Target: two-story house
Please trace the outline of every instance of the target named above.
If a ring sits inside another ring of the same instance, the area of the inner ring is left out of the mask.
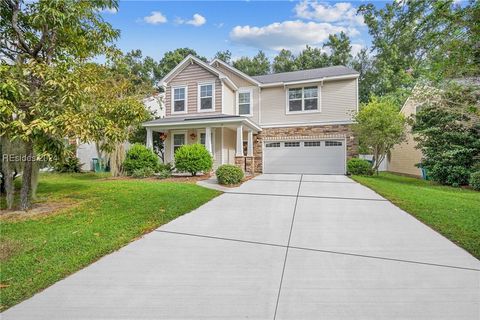
[[[165,138],[165,158],[167,162],[174,161],[174,152],[184,144],[201,143],[213,154],[215,167],[226,163],[238,165],[247,172],[283,173],[338,174],[346,173],[346,159],[357,155],[357,143],[352,130],[353,117],[358,108],[358,73],[350,68],[340,66],[255,76],[250,76],[217,59],[208,64],[192,56],[188,56],[161,80],[160,84],[165,90],[166,117],[142,124],[147,128],[147,146],[152,147],[152,131],[161,132]]]

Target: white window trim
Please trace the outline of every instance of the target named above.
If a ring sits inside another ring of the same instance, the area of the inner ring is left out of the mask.
[[[306,85],[298,86],[294,86],[286,87],[285,90],[286,96],[286,108],[285,110],[287,115],[294,114],[301,114],[316,113],[320,113],[322,108],[321,103],[321,86],[317,84],[317,110],[304,110],[305,99],[304,96],[304,88],[307,87],[315,87],[315,85],[310,85],[304,84]],[[289,89],[297,89],[299,88],[303,89],[302,90],[302,110],[298,111],[290,111],[289,108]]]
[[[198,83],[197,86],[197,112],[214,112],[215,110],[215,82],[204,82],[202,83]],[[208,109],[201,109],[201,93],[200,89],[202,85],[203,86],[206,85],[212,85],[212,108]]]
[[[184,136],[185,145],[189,144],[188,143],[188,138],[187,136],[188,130],[176,130],[170,132],[171,136],[170,142],[171,141],[170,147],[171,159],[172,163],[174,160],[174,135],[183,134]]]
[[[249,93],[250,95],[250,99],[249,104],[250,102],[250,112],[247,114],[241,114],[241,116],[249,116],[249,117],[253,116],[253,89],[251,88],[239,88],[239,89],[237,92],[236,114],[239,115],[240,115],[239,110],[240,104],[239,97],[240,93]]]
[[[212,127],[211,130],[211,134],[212,134],[211,138],[212,150],[212,155],[216,154],[215,153],[215,128]],[[206,130],[204,129],[197,129],[197,143],[200,144],[201,144],[201,133],[206,133]]]
[[[188,86],[186,85],[180,85],[176,86],[172,86],[171,91],[171,114],[184,114],[188,113]],[[184,111],[175,111],[174,108],[174,101],[175,103],[174,96],[174,89],[184,88],[185,90],[185,97],[184,102],[185,100],[185,106]]]

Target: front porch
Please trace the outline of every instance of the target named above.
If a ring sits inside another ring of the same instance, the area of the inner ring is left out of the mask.
[[[200,143],[204,145],[208,151],[212,154],[214,161],[214,169],[223,164],[231,164],[236,165],[246,172],[254,173],[255,169],[254,152],[254,136],[261,131],[260,127],[246,117],[230,115],[216,115],[205,117],[173,117],[149,121],[143,124],[147,131],[147,147],[153,148],[153,132],[161,134],[164,140],[164,162],[174,162],[174,154],[177,149],[186,144]]]

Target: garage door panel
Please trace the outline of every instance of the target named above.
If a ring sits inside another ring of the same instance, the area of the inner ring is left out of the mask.
[[[300,143],[300,147],[285,147],[285,143],[281,142],[279,147],[266,147],[264,150],[264,169],[265,173],[300,173],[323,174],[345,174],[345,150],[344,141],[340,140],[326,140],[331,142],[327,147],[325,141],[321,141],[320,146],[318,146],[318,141],[311,146],[304,146],[303,142]],[[295,141],[289,141],[290,146]],[[342,145],[331,145],[336,143]]]

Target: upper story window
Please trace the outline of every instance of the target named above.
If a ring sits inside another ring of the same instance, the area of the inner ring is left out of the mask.
[[[292,88],[288,89],[288,106],[287,113],[304,112],[315,112],[319,110],[319,103],[318,86],[309,86],[311,87],[296,88]]]
[[[214,108],[214,86],[213,82],[208,84],[201,84],[198,86],[199,98],[198,111],[212,111]]]
[[[187,111],[187,87],[173,87],[172,90],[172,113],[186,113]]]
[[[238,109],[239,115],[252,115],[252,91],[250,90],[240,90],[238,96],[239,101],[238,105]]]

